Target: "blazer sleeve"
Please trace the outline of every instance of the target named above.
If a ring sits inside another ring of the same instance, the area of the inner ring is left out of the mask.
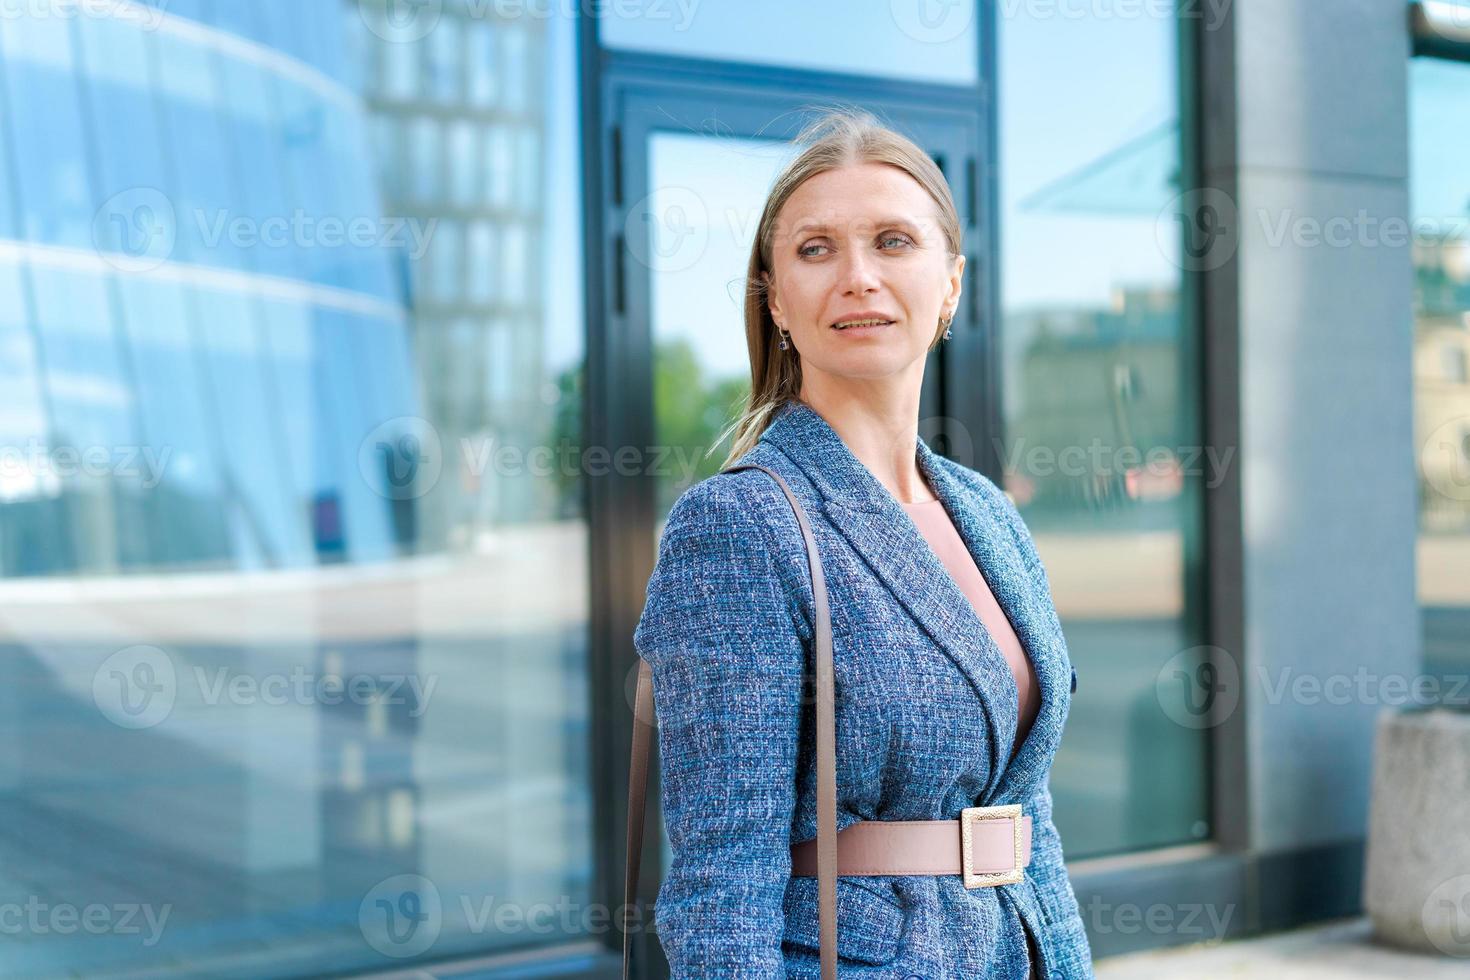
[[[1092,956],[1079,905],[1065,864],[1061,840],[1052,818],[1052,799],[1048,781],[1025,808],[1033,817],[1033,851],[1028,873],[1036,890],[1051,936],[1056,970],[1050,976],[1067,980],[1093,980]]]
[[[653,677],[660,756],[662,808],[673,857],[655,901],[654,923],[674,978],[780,978],[786,975],[781,947],[784,925],[783,901],[789,877],[805,652],[794,609],[780,580],[769,544],[769,523],[757,520],[733,474],[710,477],[687,490],[670,511],[634,640]]]

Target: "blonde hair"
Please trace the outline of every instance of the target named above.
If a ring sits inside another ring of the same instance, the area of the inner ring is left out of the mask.
[[[940,168],[924,150],[901,134],[881,124],[870,111],[849,107],[832,107],[802,129],[793,141],[807,147],[777,176],[765,204],[753,242],[748,265],[744,309],[745,329],[751,369],[751,387],[743,411],[715,442],[716,446],[733,433],[734,441],[722,469],[753,447],[772,419],[774,413],[786,400],[798,398],[801,388],[801,366],[795,348],[779,349],[779,336],[767,300],[766,275],[772,271],[772,238],[777,216],[794,191],[811,177],[839,168],[870,162],[887,164],[902,170],[919,183],[938,204],[939,222],[951,257],[962,252],[962,228],[949,186]],[[946,323],[939,320],[929,350],[939,345]]]

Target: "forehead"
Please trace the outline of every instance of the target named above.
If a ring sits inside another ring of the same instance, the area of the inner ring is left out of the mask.
[[[786,201],[777,220],[776,236],[794,236],[804,234],[862,235],[884,227],[906,224],[923,233],[937,232],[938,205],[918,181],[897,167],[879,163],[864,163],[821,173],[803,182]]]

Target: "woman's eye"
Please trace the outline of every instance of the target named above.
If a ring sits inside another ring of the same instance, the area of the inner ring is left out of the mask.
[[[809,249],[820,248],[824,248],[825,246],[818,244],[810,244],[802,247],[797,251],[800,256],[810,257],[812,253],[808,251]]]
[[[897,241],[904,244],[909,244],[909,241],[906,236],[896,234],[885,236],[880,240],[884,243],[891,241]]]

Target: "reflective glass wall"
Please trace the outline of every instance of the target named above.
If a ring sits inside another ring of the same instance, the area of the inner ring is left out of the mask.
[[[586,540],[579,473],[555,450],[577,439],[583,357],[573,22],[508,8],[305,0],[68,4],[33,0],[0,17],[0,652],[8,682],[0,688],[0,978],[83,975],[296,977],[558,942],[587,928],[580,915],[527,923],[531,903],[586,899],[592,854],[586,767]]]
[[[1465,704],[1470,698],[1465,682],[1470,673],[1470,169],[1465,165],[1470,148],[1470,65],[1422,58],[1410,62],[1410,191],[1415,271],[1415,321],[1414,350],[1415,450],[1419,492],[1417,583],[1426,673],[1440,682],[1438,691],[1424,691],[1424,698]]]
[[[1180,306],[1186,261],[1180,224],[1180,18],[1211,15],[1196,3],[1177,16],[1153,3],[1089,18],[1060,5],[999,4],[998,8],[1001,290],[1004,391],[1004,483],[1033,533],[1048,575],[1078,677],[1066,734],[1050,783],[1069,859],[1209,838],[1206,718],[1197,694],[1204,664],[1199,616],[1199,488],[1230,464],[1228,447],[1201,447],[1195,418],[1201,395],[1193,353],[1195,327]]]

